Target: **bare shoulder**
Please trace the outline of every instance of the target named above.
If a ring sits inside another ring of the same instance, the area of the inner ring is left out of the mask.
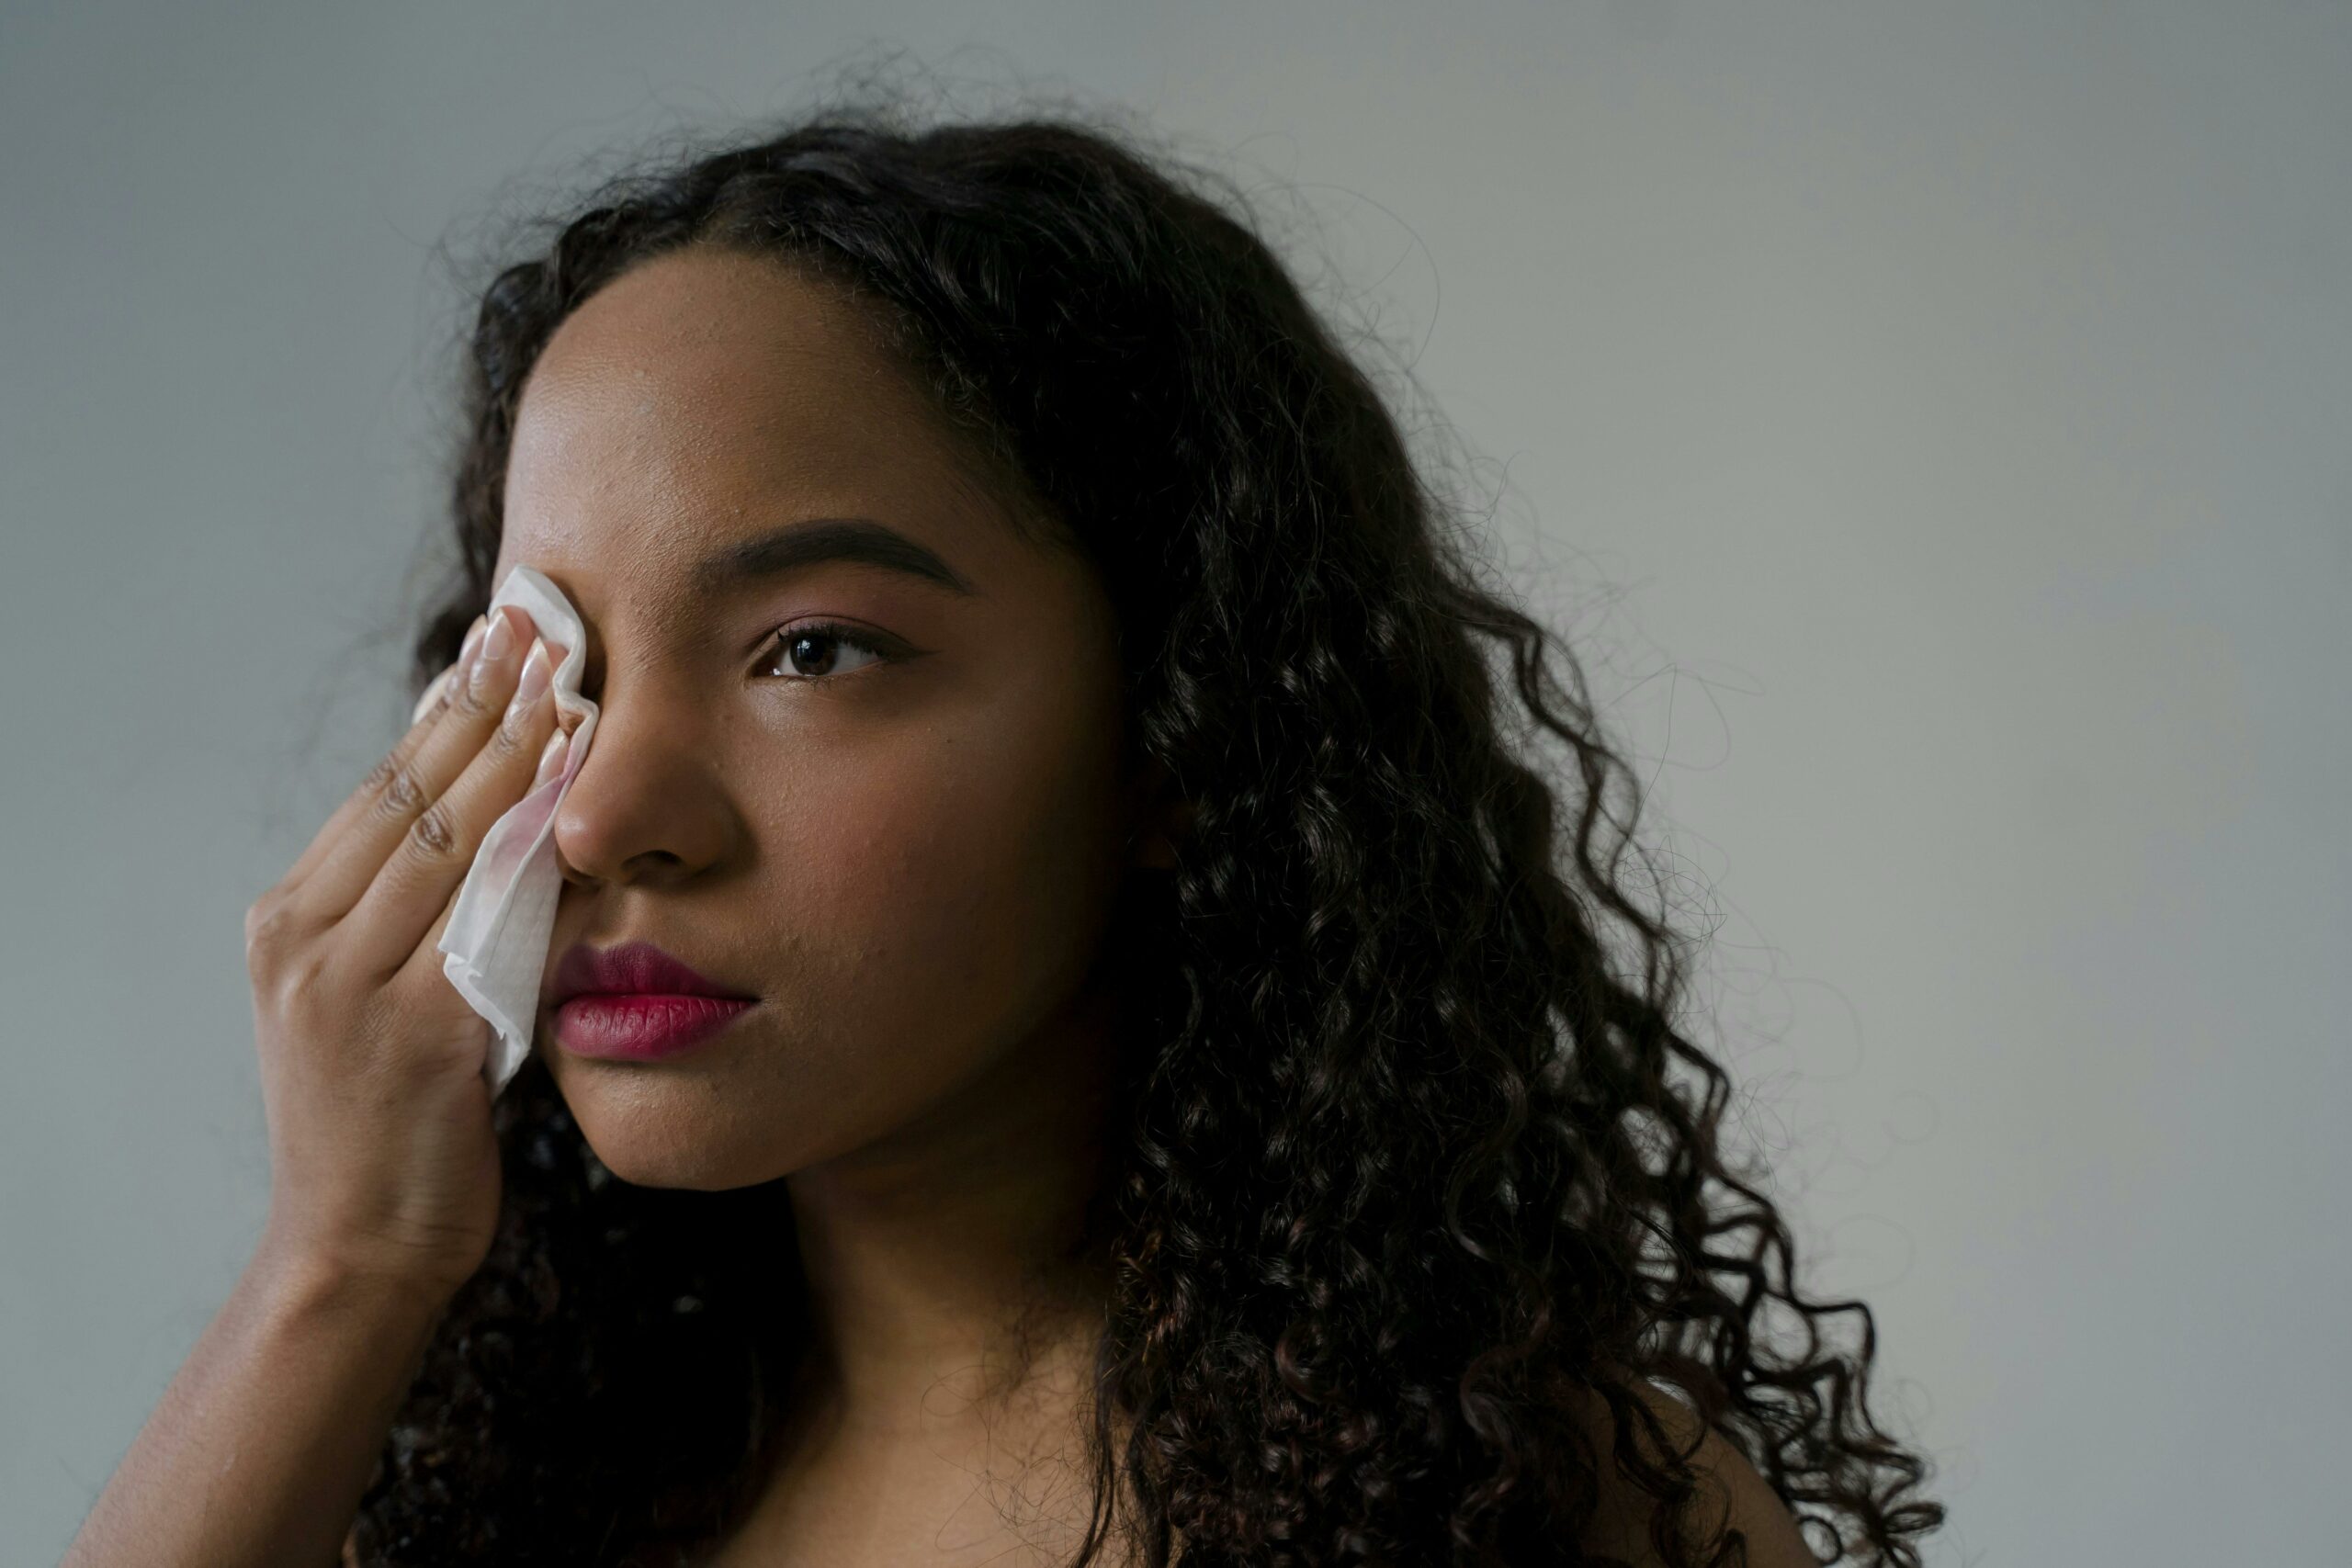
[[[1791,1512],[1753,1464],[1727,1438],[1709,1428],[1699,1440],[1692,1462],[1701,1474],[1701,1496],[1690,1519],[1711,1544],[1734,1529],[1745,1535],[1747,1568],[1819,1568]],[[1660,1561],[1649,1544],[1648,1529],[1657,1501],[1620,1471],[1605,1476],[1593,1524],[1584,1542],[1586,1550],[1619,1557],[1639,1568],[1659,1568]],[[1679,1450],[1688,1448],[1702,1427],[1698,1414],[1656,1385],[1643,1380],[1634,1388]],[[1595,1398],[1587,1413],[1597,1452],[1606,1458],[1611,1443],[1607,1405]]]

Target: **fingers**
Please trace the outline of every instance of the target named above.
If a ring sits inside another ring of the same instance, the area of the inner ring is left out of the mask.
[[[440,800],[483,748],[500,738],[504,710],[516,684],[533,634],[527,614],[508,605],[492,616],[464,682],[452,681],[444,703],[362,782],[346,821],[292,897],[310,919],[324,923],[341,919],[355,907],[392,855],[413,833],[430,845],[456,843]],[[503,739],[509,749],[523,743],[509,732]]]
[[[535,638],[515,691],[458,778],[423,809],[393,845],[345,921],[352,959],[371,973],[389,976],[412,959],[448,908],[492,824],[541,783],[554,776],[562,756],[551,683],[556,656]],[[439,743],[437,737],[425,747],[429,755]]]
[[[413,720],[408,731],[352,794],[332,814],[279,883],[279,887],[290,894],[311,876],[343,838],[344,833],[363,812],[372,808],[396,771],[407,767],[450,703],[453,688],[469,669],[488,626],[488,616],[480,616],[467,633],[456,661],[433,683],[440,690],[435,701]]]

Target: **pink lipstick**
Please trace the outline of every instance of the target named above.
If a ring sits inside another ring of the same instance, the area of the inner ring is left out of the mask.
[[[549,998],[554,1003],[553,1032],[561,1047],[582,1056],[639,1061],[666,1059],[705,1042],[758,1002],[758,998],[708,978],[650,942],[636,942],[602,951],[579,944],[568,950],[558,965]]]

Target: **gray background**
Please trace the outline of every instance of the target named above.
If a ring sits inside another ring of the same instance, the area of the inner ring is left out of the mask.
[[[1331,308],[1377,330],[1473,450],[1500,562],[1569,633],[1653,791],[1644,822],[1685,917],[1714,937],[1700,998],[1741,1081],[1740,1128],[1777,1165],[1815,1295],[1862,1294],[1879,1324],[1878,1409],[1933,1457],[1951,1518],[1933,1563],[2340,1562],[2346,1255],[2347,589],[2352,559],[2352,10],[2342,5],[1345,5],[24,6],[0,11],[0,784],[9,896],[0,912],[0,1560],[52,1561],[236,1275],[264,1212],[267,1177],[239,920],[401,726],[397,672],[435,511],[445,379],[471,240],[650,138],[788,108],[837,79],[823,67],[905,47],[971,109],[1031,85],[1121,107],[1265,188],[1268,219]]]

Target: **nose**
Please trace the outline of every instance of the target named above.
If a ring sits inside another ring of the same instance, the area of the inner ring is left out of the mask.
[[[615,690],[608,682],[587,750],[560,806],[551,832],[564,879],[574,886],[666,884],[690,879],[728,858],[740,840],[740,821],[710,758],[707,738],[684,705],[662,702],[655,689]]]

